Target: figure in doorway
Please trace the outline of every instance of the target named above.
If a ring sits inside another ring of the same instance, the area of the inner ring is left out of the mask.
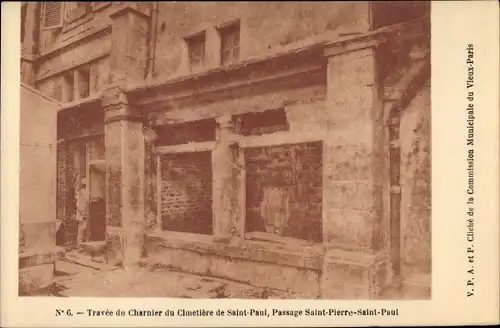
[[[87,187],[87,182],[86,178],[83,178],[78,189],[77,190],[75,200],[76,198],[76,219],[78,227],[77,240],[77,245],[80,246],[80,244],[88,239],[88,227],[87,229],[88,221],[88,211],[89,199],[87,190],[86,185]]]

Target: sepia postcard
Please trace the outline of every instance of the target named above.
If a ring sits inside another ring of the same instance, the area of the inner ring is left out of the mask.
[[[2,2],[1,251],[1,327],[155,327],[320,326],[324,327],[500,324],[499,290],[500,107],[499,4],[493,1],[144,2]]]

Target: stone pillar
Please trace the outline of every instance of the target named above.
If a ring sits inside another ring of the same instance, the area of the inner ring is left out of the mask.
[[[383,133],[382,114],[383,110],[377,73],[376,49],[377,41],[365,37],[331,45],[324,51],[328,58],[327,79],[327,108],[334,124],[325,141],[324,154],[323,239],[327,246],[321,286],[323,298],[346,299],[372,299],[378,297],[378,293],[385,280],[386,262],[381,228],[383,185]]]
[[[142,126],[142,117],[129,107],[127,98],[119,86],[113,85],[105,90],[102,101],[105,114],[105,148],[106,170],[106,224],[107,262],[111,264],[121,263],[126,267],[134,265],[140,258],[142,254],[144,226],[144,140]]]
[[[81,98],[80,95],[81,95],[82,81],[79,74],[78,70],[74,70],[73,73],[73,87],[72,91],[73,93],[72,97],[73,101],[77,101]]]
[[[24,24],[22,44],[21,69],[21,77],[23,83],[33,86],[35,81],[35,56],[37,52],[38,28],[38,19],[40,12],[41,3],[29,2],[22,5],[25,11],[25,16],[24,21],[20,24]]]
[[[147,66],[148,48],[148,44],[149,34],[148,36],[150,14],[140,8],[138,4],[132,3],[121,3],[115,6],[110,16],[112,20],[112,52],[110,57],[111,75],[112,82],[117,82],[125,80],[131,81],[136,80],[140,81],[145,78]]]
[[[234,134],[234,127],[230,116],[217,117],[217,128],[216,147],[212,153],[213,187],[213,206],[214,236],[216,241],[229,241],[232,235],[232,231],[236,229],[234,219],[236,203],[235,198],[235,187],[237,176],[234,175],[235,157],[233,147],[231,147]]]

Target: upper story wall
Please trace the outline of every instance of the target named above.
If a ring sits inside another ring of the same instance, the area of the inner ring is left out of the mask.
[[[111,24],[111,19],[109,18],[112,2],[64,2],[63,11],[63,27],[56,29],[44,29],[43,24],[41,24],[39,31],[39,53],[44,54],[48,52],[53,48],[57,47],[58,44],[70,41],[78,38],[78,35],[87,31],[93,26],[97,24],[102,24],[106,23]],[[43,8],[40,8],[39,15],[40,24],[43,23]],[[151,3],[136,3],[140,7],[149,8]]]
[[[385,18],[398,17],[397,21],[414,18],[413,14],[407,17],[399,6],[394,7],[390,2],[349,1],[332,1],[328,2],[197,2],[154,2],[134,3],[152,22],[140,37],[142,46],[130,46],[133,42],[125,35],[132,34],[127,28],[114,27],[110,14],[125,3],[117,2],[64,2],[62,27],[52,29],[44,29],[43,18],[44,12],[42,3],[29,3],[25,14],[26,20],[23,37],[23,49],[30,49],[34,62],[33,66],[25,64],[21,70],[31,70],[35,86],[45,94],[64,102],[73,101],[83,96],[91,96],[104,88],[112,80],[112,76],[120,67],[111,68],[110,56],[120,48],[111,42],[125,42],[124,48],[130,47],[145,50],[139,54],[147,69],[153,68],[153,76],[164,78],[188,74],[193,71],[190,55],[189,37],[203,32],[205,38],[203,47],[204,61],[198,68],[206,69],[221,66],[222,51],[224,40],[221,30],[229,24],[238,22],[238,54],[233,62],[239,62],[277,52],[280,48],[299,44],[305,40],[333,39],[337,36],[367,32],[373,25],[375,19],[382,26],[396,22]],[[86,86],[78,93],[75,88],[67,87],[68,83],[76,85],[81,79]],[[417,16],[426,11],[420,9]],[[124,36],[117,36],[121,32]]]
[[[110,28],[112,21],[109,16],[111,9],[111,2],[64,2],[62,7],[63,11],[62,27],[56,28],[44,28],[43,19],[44,11],[43,4],[39,5],[38,15],[37,19],[39,23],[38,36],[36,42],[38,49],[37,53],[36,86],[41,92],[58,100],[65,102],[73,101],[90,96],[103,89],[110,82],[110,73],[109,56],[111,52]],[[76,90],[77,83],[80,90]]]
[[[240,21],[240,38],[239,61],[252,57],[258,57],[274,50],[278,47],[283,46],[329,31],[334,31],[340,34],[345,33],[359,33],[366,32],[369,27],[369,2],[344,2],[336,1],[334,2],[237,2],[204,2],[200,3],[178,2],[158,2],[157,34],[154,65],[155,69],[155,76],[175,75],[185,73],[187,66],[188,55],[184,38],[200,32],[206,32],[206,53],[208,66],[218,66],[218,59],[213,58],[220,49],[220,40],[211,36],[217,32],[217,28],[231,22]]]

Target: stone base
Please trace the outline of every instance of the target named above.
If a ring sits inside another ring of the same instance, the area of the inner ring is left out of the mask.
[[[292,246],[272,244],[266,245],[267,243],[244,240],[239,243],[215,243],[212,236],[163,232],[149,235],[146,240],[147,262],[149,266],[166,267],[188,273],[205,276],[227,279],[257,287],[268,288],[279,291],[299,294],[305,298],[319,298],[319,284],[322,255],[321,251],[322,247],[312,246],[304,246],[302,252]]]
[[[107,229],[106,234],[106,240],[105,253],[106,263],[109,265],[122,265],[124,257],[124,239],[121,233],[121,230],[117,229]]]
[[[350,251],[331,250],[325,254],[323,245],[296,245],[289,243],[258,242],[251,240],[243,240],[238,244],[214,243],[212,236],[206,236],[166,232],[157,232],[149,235],[146,239],[147,263],[151,266],[167,267],[192,274],[228,279],[258,287],[264,287],[281,291],[296,293],[308,298],[335,299],[379,299],[382,292],[388,281],[387,274],[387,258],[382,255]]]
[[[47,245],[55,245],[56,241],[57,221],[48,221],[44,222],[21,222],[21,231],[23,235],[23,239],[25,248],[32,249],[36,249],[40,247],[44,247]]]
[[[143,253],[142,246],[142,241],[143,237],[139,233],[129,234],[122,228],[107,227],[106,234],[106,242],[103,251],[106,255],[106,263],[109,265],[113,265],[127,267],[131,268],[139,265],[139,261]]]
[[[23,269],[19,269],[19,296],[28,296],[35,295],[42,289],[48,287],[52,285],[54,281],[54,276],[55,264],[53,263],[51,264],[46,264],[38,266],[30,267]]]
[[[29,249],[19,255],[19,295],[24,296],[35,295],[42,289],[52,285],[54,281],[55,262],[63,255],[64,251],[58,247],[48,247],[44,249],[31,250]]]
[[[382,254],[374,254],[357,251],[329,250],[325,257],[321,282],[321,294],[322,298],[331,299],[379,299],[383,290],[386,286],[387,282],[387,264],[388,259]]]

